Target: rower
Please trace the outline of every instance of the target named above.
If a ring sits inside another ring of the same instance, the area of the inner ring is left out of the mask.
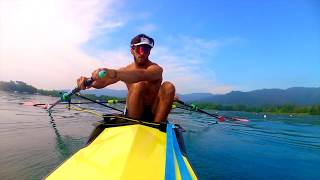
[[[163,76],[162,78],[163,71],[162,67],[149,59],[150,52],[154,46],[154,40],[150,37],[144,34],[140,34],[131,39],[130,47],[134,62],[124,67],[118,69],[102,68],[97,69],[91,74],[94,81],[90,86],[85,87],[85,81],[89,78],[81,76],[77,81],[78,87],[83,90],[93,87],[97,89],[103,88],[107,86],[121,81],[125,83],[128,90],[127,105],[127,116],[134,119],[140,119],[146,121],[161,122],[166,121],[175,97],[175,87],[170,81],[163,82]],[[107,75],[103,78],[99,78],[99,72],[105,71]]]

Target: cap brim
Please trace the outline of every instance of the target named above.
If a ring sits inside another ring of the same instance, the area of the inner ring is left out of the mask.
[[[139,42],[141,43],[132,44],[135,46],[141,45],[145,44],[151,46],[153,49],[153,45],[147,42]]]

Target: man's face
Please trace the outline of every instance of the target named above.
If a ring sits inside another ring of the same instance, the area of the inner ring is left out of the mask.
[[[133,54],[135,62],[138,65],[143,65],[147,62],[148,58],[149,54],[150,56],[151,47],[148,45],[139,45],[137,46],[133,46],[131,50],[132,55]]]

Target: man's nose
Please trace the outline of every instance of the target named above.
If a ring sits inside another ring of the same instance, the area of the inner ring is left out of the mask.
[[[144,48],[140,48],[138,52],[139,52],[140,55],[143,55],[147,53],[142,49]]]
[[[145,51],[141,50],[140,53],[142,55],[146,54],[145,53]]]

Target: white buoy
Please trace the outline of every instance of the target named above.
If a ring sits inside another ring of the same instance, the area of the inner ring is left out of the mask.
[[[266,114],[262,117],[266,118],[267,117]]]

